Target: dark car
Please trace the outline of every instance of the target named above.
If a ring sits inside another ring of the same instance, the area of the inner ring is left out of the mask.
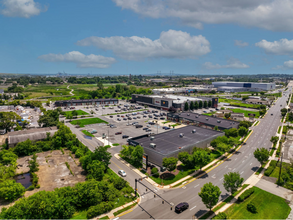
[[[123,134],[122,133],[122,132],[116,132],[115,135]]]
[[[117,121],[121,121],[121,119],[119,118],[117,118]]]
[[[153,118],[156,120],[158,120],[158,118],[156,117]]]
[[[181,202],[183,203],[178,203],[180,204],[176,205],[175,210],[175,212],[180,213],[189,208],[189,204],[186,202]]]
[[[142,128],[144,126],[142,125],[136,125],[136,128]]]
[[[122,138],[124,139],[130,137],[127,135],[123,135]]]
[[[160,117],[161,120],[165,120],[165,118],[164,117]]]
[[[149,128],[146,127],[144,128],[143,129],[143,130],[147,130]]]
[[[144,115],[143,118],[146,118],[148,116]]]
[[[110,118],[113,118],[113,115],[110,115]]]
[[[153,122],[149,122],[150,125],[155,125],[155,123]]]
[[[169,130],[170,128],[171,127],[166,127],[165,130]]]
[[[142,117],[138,116],[137,115],[137,119],[140,119]]]
[[[130,117],[128,117],[128,120],[132,120],[132,118]]]
[[[270,114],[273,115],[273,113]]]
[[[153,131],[151,129],[147,129],[146,132],[148,132]]]
[[[123,118],[123,120],[127,120],[127,118]]]
[[[120,117],[120,115],[117,115],[117,117]]]

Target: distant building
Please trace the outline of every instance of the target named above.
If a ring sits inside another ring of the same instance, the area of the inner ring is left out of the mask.
[[[170,94],[183,93],[187,93],[204,92],[209,92],[214,89],[212,85],[201,86],[203,85],[199,86],[195,86],[181,87],[175,88],[177,87],[171,88],[166,88],[156,89],[152,89],[152,92],[155,94]]]
[[[57,101],[53,104],[55,104],[55,107],[60,107],[75,106],[79,106],[96,105],[105,105],[114,104],[118,104],[118,99],[85,99],[81,100],[69,100]]]
[[[236,92],[251,91],[258,92],[262,91],[275,90],[276,85],[274,84],[276,83],[260,83],[242,82],[227,82],[222,81],[218,82],[212,82],[213,86],[219,90],[217,91],[232,92]]]
[[[14,147],[20,142],[26,141],[28,139],[32,141],[38,141],[43,140],[47,138],[47,133],[49,132],[51,137],[52,136],[53,136],[58,129],[57,127],[45,127],[43,128],[35,128],[27,130],[18,131],[10,132],[8,134],[7,142],[9,147]]]
[[[267,100],[253,99],[246,99],[245,102],[249,104],[257,104],[270,105],[271,103],[272,102]]]
[[[0,93],[1,95],[4,94],[4,90],[2,89],[0,89]]]
[[[54,84],[50,81],[46,81],[46,84]]]

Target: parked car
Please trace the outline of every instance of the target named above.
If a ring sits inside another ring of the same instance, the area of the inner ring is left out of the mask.
[[[171,127],[166,127],[165,130],[169,130],[170,128]]]
[[[123,120],[127,120],[127,118],[123,118]]]
[[[133,119],[138,119],[135,117],[133,117]]]
[[[113,115],[110,115],[110,118],[113,118]]]
[[[158,120],[157,116],[156,118],[155,116],[154,119]]]
[[[165,120],[165,118],[164,117],[160,117],[161,120]]]
[[[126,177],[126,172],[123,170],[119,170],[118,173],[119,174],[123,177]]]
[[[142,117],[138,116],[137,115],[137,119],[140,119]]]
[[[122,132],[116,132],[115,135],[123,134],[122,133]]]
[[[117,117],[120,117],[120,115],[117,115]]]
[[[136,125],[136,128],[142,128],[144,126],[142,125]]]
[[[121,121],[121,118],[117,118],[117,121]]]
[[[124,139],[130,137],[127,135],[123,135],[122,138]]]
[[[153,131],[151,129],[147,129],[146,132],[148,132]]]
[[[147,130],[149,128],[145,127],[144,126],[143,130]]]
[[[128,117],[128,120],[132,120],[132,118],[130,117]]]
[[[189,204],[186,202],[181,202],[183,203],[178,203],[180,204],[176,205],[175,210],[175,212],[180,213],[189,208]]]
[[[148,116],[144,115],[143,114],[143,118],[146,118]]]

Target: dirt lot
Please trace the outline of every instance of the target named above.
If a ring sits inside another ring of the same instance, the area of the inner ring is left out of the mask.
[[[60,150],[49,151],[36,154],[38,155],[37,161],[39,165],[39,171],[35,172],[38,175],[39,179],[40,188],[32,191],[27,191],[24,196],[29,196],[33,194],[38,191],[44,190],[51,191],[57,188],[68,186],[74,186],[76,183],[85,181],[86,178],[85,173],[79,163],[78,159],[74,155],[70,156],[70,151],[64,150],[64,155]],[[31,156],[20,158],[17,161],[18,165],[17,174],[29,172],[28,162]],[[70,168],[74,175],[71,174],[65,163],[65,162],[69,162]]]

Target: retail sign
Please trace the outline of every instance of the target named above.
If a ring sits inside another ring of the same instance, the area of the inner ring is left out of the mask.
[[[146,170],[147,169],[148,159],[148,155],[147,154],[143,154],[142,163],[143,170],[144,168]]]

